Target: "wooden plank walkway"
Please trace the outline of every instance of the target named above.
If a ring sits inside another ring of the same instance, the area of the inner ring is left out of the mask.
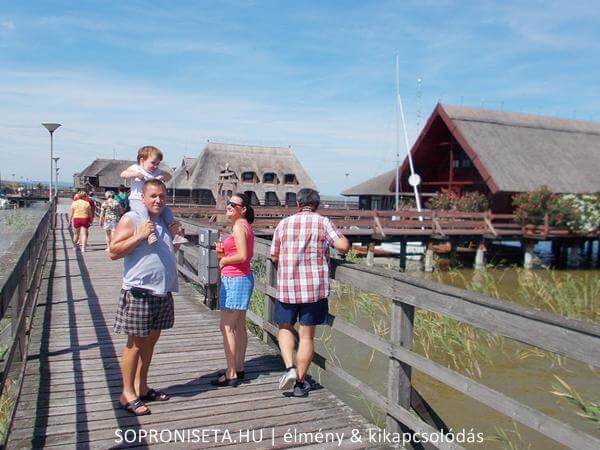
[[[125,338],[112,332],[112,328],[121,282],[122,262],[108,260],[102,232],[95,224],[90,231],[90,251],[82,253],[72,248],[65,215],[59,214],[54,244],[50,250],[40,301],[34,317],[26,372],[8,444],[8,449],[49,447],[74,448],[116,448],[124,446],[183,448],[276,448],[301,446],[300,442],[285,443],[282,437],[288,430],[299,432],[345,432],[342,448],[365,448],[365,443],[352,443],[349,438],[352,429],[364,430],[370,425],[325,388],[315,390],[305,399],[289,398],[277,389],[277,378],[282,368],[280,359],[272,348],[250,334],[247,356],[246,382],[236,388],[214,388],[210,383],[217,371],[225,366],[217,313],[200,304],[200,295],[184,282],[175,298],[176,316],[174,329],[165,331],[157,345],[149,376],[151,385],[165,389],[172,397],[169,402],[150,403],[152,415],[135,417],[116,407],[121,388],[119,359]],[[119,442],[121,436],[135,436],[129,430],[157,431],[157,435],[126,445]],[[200,436],[200,442],[188,431],[192,441],[163,443],[170,437],[177,438],[175,431],[188,429]],[[262,442],[239,442],[239,430],[254,430],[254,437],[258,439],[263,430]],[[234,441],[223,440],[226,428]],[[318,447],[337,447],[337,442]],[[216,434],[208,430],[222,430]]]

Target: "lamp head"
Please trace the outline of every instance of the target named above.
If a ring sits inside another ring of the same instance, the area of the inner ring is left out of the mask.
[[[61,124],[55,123],[42,123],[43,126],[52,134],[55,130],[61,126]]]

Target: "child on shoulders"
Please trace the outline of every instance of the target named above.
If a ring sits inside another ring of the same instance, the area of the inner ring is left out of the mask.
[[[132,165],[121,173],[121,177],[125,179],[131,179],[129,202],[130,210],[134,211],[142,216],[143,220],[149,220],[148,212],[142,201],[142,194],[145,181],[152,179],[157,179],[165,183],[171,179],[171,175],[167,172],[160,170],[159,165],[163,158],[162,152],[157,148],[153,146],[145,146],[138,149],[137,164]],[[169,225],[175,221],[171,209],[165,206],[161,216],[164,221]],[[189,241],[181,235],[174,235],[173,244],[181,244]],[[148,243],[152,244],[158,240],[154,233],[148,237]]]

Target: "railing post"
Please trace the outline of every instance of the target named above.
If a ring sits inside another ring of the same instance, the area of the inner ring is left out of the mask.
[[[388,370],[388,398],[391,404],[398,404],[407,410],[410,410],[412,385],[411,387],[411,367],[390,356]],[[413,342],[414,306],[406,304],[394,299],[392,303],[390,331],[390,343],[394,346],[399,346],[412,351]],[[389,414],[387,417],[387,431],[397,433],[402,432],[403,425]]]
[[[266,286],[276,288],[277,282],[277,271],[275,266],[270,258],[266,258]],[[277,299],[265,293],[264,302],[263,321],[272,323],[273,317],[274,306],[273,302],[278,300]],[[263,326],[263,341],[267,344],[269,341],[269,334]]]
[[[22,362],[24,358],[25,344],[25,330],[20,319],[23,305],[24,305],[27,288],[27,279],[25,271],[21,269],[18,282],[18,287],[13,298],[12,317],[12,330],[14,339],[17,340],[17,345],[14,358],[14,362]]]

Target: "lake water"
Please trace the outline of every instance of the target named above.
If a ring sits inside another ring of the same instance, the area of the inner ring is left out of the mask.
[[[560,384],[556,376],[568,383],[585,400],[600,403],[600,371],[575,361],[554,357],[550,354],[510,340],[477,333],[464,328],[460,330],[439,317],[421,312],[415,326],[415,351],[474,379],[550,416],[570,424],[578,429],[600,437],[598,424],[577,415],[578,409],[552,393]],[[537,306],[558,313],[569,314],[584,320],[600,321],[600,270],[539,271],[527,272],[517,268],[488,270],[484,275],[469,269],[429,274],[417,273],[412,275],[429,278],[442,283],[479,291],[530,306]],[[511,419],[414,370],[413,379],[415,387],[449,426],[456,430],[463,429],[481,431],[490,439],[504,435],[518,448],[545,449],[565,448],[522,425],[514,425]],[[388,359],[360,343],[321,326],[318,335],[317,349],[337,364],[381,393],[386,395]],[[331,312],[383,337],[387,337],[389,326],[389,301],[375,298],[355,290],[349,292],[340,287],[331,298]],[[347,402],[380,425],[386,423],[380,413],[376,411],[351,388],[347,388],[334,377],[313,367],[313,376],[338,394]],[[469,448],[509,448],[507,444],[491,440]],[[463,350],[468,346],[479,346],[479,350],[471,352]]]
[[[33,229],[38,225],[39,221],[46,211],[47,204],[40,202],[32,205],[32,207],[7,210],[0,210],[0,258],[10,251],[11,247],[18,238],[24,233]]]

